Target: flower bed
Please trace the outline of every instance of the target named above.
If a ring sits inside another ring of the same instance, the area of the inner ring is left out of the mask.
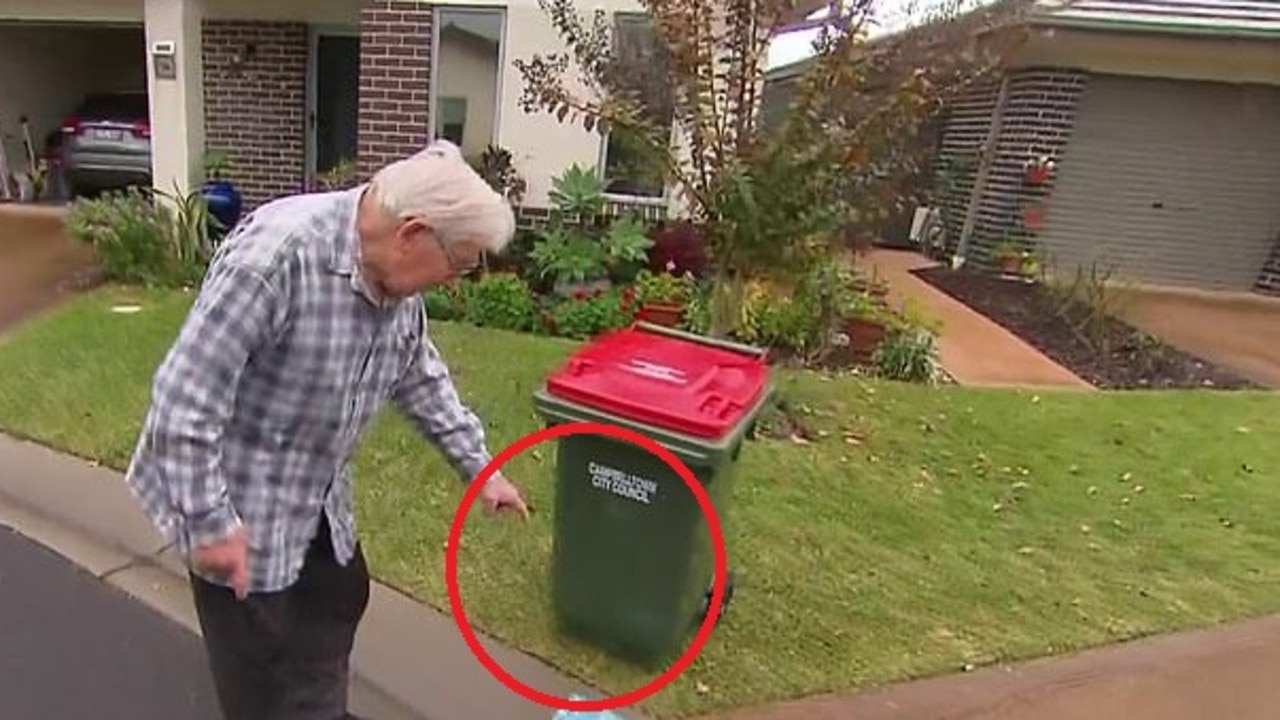
[[[595,173],[574,166],[556,180],[551,197],[554,204],[548,225],[539,232],[518,237],[515,250],[493,259],[480,274],[425,294],[430,319],[465,321],[480,327],[558,336],[580,340],[643,321],[704,334],[710,332],[710,267],[697,226],[689,222],[663,223],[649,227],[630,217],[604,218],[604,191]],[[868,368],[884,376],[907,381],[936,382],[943,378],[937,363],[933,329],[909,312],[890,309],[883,283],[861,274],[849,258],[835,258],[794,278],[748,281],[727,334],[734,340],[768,348],[777,362],[811,367]]]

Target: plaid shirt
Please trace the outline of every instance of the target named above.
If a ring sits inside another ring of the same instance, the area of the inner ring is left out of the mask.
[[[224,538],[241,523],[249,541],[250,591],[281,591],[296,580],[323,510],[329,519],[336,557],[344,565],[354,553],[355,529],[349,462],[361,431],[391,398],[468,482],[490,461],[480,420],[461,403],[444,362],[426,334],[424,307],[419,297],[377,305],[360,276],[356,210],[363,187],[348,191],[297,196],[268,203],[246,217],[220,246],[184,327],[155,375],[151,404],[126,479],[149,517],[187,557],[193,548]]]

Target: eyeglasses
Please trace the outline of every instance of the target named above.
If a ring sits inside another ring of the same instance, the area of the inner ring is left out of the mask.
[[[461,259],[455,253],[451,245],[445,243],[437,236],[433,235],[433,237],[448,261],[452,272],[460,276],[468,275],[480,266],[480,258]]]

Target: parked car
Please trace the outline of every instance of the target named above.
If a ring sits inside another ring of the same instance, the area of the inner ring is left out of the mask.
[[[63,121],[60,153],[64,177],[72,197],[136,185],[151,186],[151,134],[147,95],[143,93],[92,93]]]

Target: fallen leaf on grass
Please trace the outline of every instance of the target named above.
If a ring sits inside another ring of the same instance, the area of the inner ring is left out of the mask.
[[[700,694],[707,694],[711,692],[711,688],[707,685],[701,681],[697,681],[695,685],[696,691]]]

